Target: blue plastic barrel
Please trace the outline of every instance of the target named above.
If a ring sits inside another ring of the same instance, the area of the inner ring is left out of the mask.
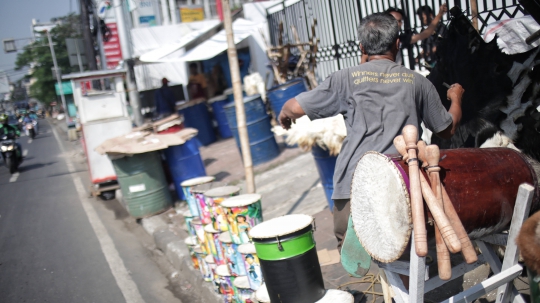
[[[282,108],[285,103],[290,99],[295,97],[301,93],[306,91],[306,87],[303,78],[297,78],[285,83],[281,85],[276,86],[272,88],[267,91],[267,98],[270,103],[270,105],[276,116],[276,120],[278,118]]]
[[[182,190],[181,183],[186,180],[198,177],[206,176],[205,166],[199,152],[198,144],[195,138],[192,138],[181,145],[171,146],[164,150],[167,161],[174,183],[176,191],[180,200],[187,200]]]
[[[323,186],[329,207],[332,212],[333,210],[333,206],[334,204],[332,199],[333,189],[333,179],[336,162],[337,157],[329,154],[328,150],[325,150],[318,145],[314,145],[312,149],[312,154],[315,160],[316,166],[319,173],[320,179]]]
[[[183,108],[179,110],[179,114],[183,114],[184,118],[184,123],[185,127],[189,127],[194,128],[198,130],[197,138],[202,145],[208,145],[216,141],[216,136],[213,127],[212,123],[212,119],[207,107],[206,102],[196,103],[194,104],[190,102]]]
[[[226,89],[224,92],[224,94],[229,102],[234,102],[234,94],[232,86],[231,88]],[[245,91],[243,90],[242,89],[243,97],[245,97],[247,96]]]
[[[265,108],[260,95],[257,95],[244,98],[244,103],[247,128],[253,165],[257,165],[268,161],[278,156],[280,151],[272,131],[271,130],[270,117],[266,112]],[[236,111],[234,101],[224,106],[224,110],[232,132],[238,147],[241,152],[236,116]]]
[[[211,104],[213,111],[215,120],[217,121],[219,134],[223,138],[229,138],[233,136],[231,131],[223,108],[229,101],[225,95],[221,95],[210,99],[207,101]]]

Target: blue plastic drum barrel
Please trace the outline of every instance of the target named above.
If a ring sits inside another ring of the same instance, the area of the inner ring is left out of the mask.
[[[211,116],[209,112],[205,101],[201,99],[198,101],[194,100],[184,104],[178,112],[184,116],[184,123],[185,127],[189,127],[194,128],[198,130],[197,138],[202,145],[208,145],[216,141],[216,136],[213,128]]]
[[[265,108],[260,95],[256,95],[244,98],[244,103],[247,128],[253,165],[257,165],[268,161],[278,156],[280,151],[272,131],[271,132],[270,116],[266,113]],[[224,110],[232,132],[236,140],[238,148],[241,150],[236,117],[236,111],[234,102],[224,105]]]
[[[306,87],[303,78],[297,78],[285,83],[281,85],[276,86],[272,88],[267,91],[267,97],[270,103],[270,105],[275,114],[277,119],[279,115],[284,104],[290,99],[295,97],[301,93],[306,91]]]
[[[217,121],[219,134],[220,134],[221,138],[229,138],[233,136],[228,123],[225,112],[223,108],[229,101],[225,95],[221,95],[213,98],[209,99],[208,103],[212,106],[213,111],[215,120]]]
[[[333,179],[336,162],[337,157],[329,154],[328,150],[325,150],[317,145],[312,146],[312,154],[315,160],[317,169],[323,186],[329,207],[331,212],[333,209],[333,202],[332,198],[333,190]]]
[[[181,187],[181,183],[186,180],[198,177],[206,176],[205,166],[199,152],[198,144],[195,138],[192,138],[181,145],[171,146],[164,150],[167,161],[174,183],[177,194],[180,200],[186,200],[186,198]]]

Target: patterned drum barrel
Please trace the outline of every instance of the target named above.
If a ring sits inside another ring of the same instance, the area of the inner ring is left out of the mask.
[[[195,233],[197,240],[198,243],[201,247],[205,253],[209,253],[209,250],[207,249],[208,245],[207,246],[204,228],[204,226],[199,218],[193,218],[190,223]]]
[[[263,276],[261,270],[260,262],[257,256],[256,252],[255,245],[251,243],[243,244],[239,245],[238,250],[242,257],[246,273],[251,289],[256,290],[260,288],[263,281]]]
[[[221,243],[219,239],[220,231],[215,230],[211,224],[204,226],[207,249],[208,249],[208,254],[211,254],[214,258],[216,265],[226,265],[225,257]]]
[[[237,276],[233,283],[237,291],[236,298],[237,302],[245,303],[249,303],[253,302],[251,299],[255,291],[250,288],[248,278],[245,276]]]
[[[190,236],[184,240],[190,254],[193,265],[195,269],[198,269],[199,267],[198,259],[195,253],[194,249],[199,246],[197,242],[197,240],[195,236]]]
[[[213,280],[213,274],[211,270],[206,261],[206,258],[207,254],[199,247],[195,247],[194,251],[197,257],[199,265],[199,269],[204,280],[208,282],[209,282]]]
[[[191,179],[184,181],[180,184],[190,210],[193,216],[200,216],[195,198],[191,190],[194,186],[212,182],[216,179],[212,176],[206,176],[204,177],[199,177]]]
[[[233,242],[237,244],[244,244],[250,242],[249,234],[249,230],[263,221],[261,202],[261,194],[244,194],[227,199],[222,202],[221,206],[225,210],[227,218],[228,229],[231,234]]]
[[[216,292],[222,296],[224,303],[235,302],[236,289],[233,284],[235,279],[235,277],[230,274],[226,265],[218,265],[215,271],[214,284]]]
[[[185,226],[190,236],[196,236],[196,234],[195,230],[191,224],[191,221],[196,217],[194,216],[193,216],[190,210],[186,210],[186,211],[182,213],[182,215],[184,218]]]
[[[230,273],[234,276],[245,276],[246,272],[243,259],[242,260],[242,255],[238,251],[238,244],[233,243],[229,232],[224,232],[219,235],[219,240],[222,246],[222,250],[224,254],[226,263],[229,269]]]
[[[236,186],[224,186],[222,187],[217,187],[205,192],[205,205],[210,212],[209,216],[206,220],[207,224],[213,224],[214,229],[222,231],[227,231],[228,227],[226,217],[224,211],[220,206],[222,202],[226,199],[239,194],[240,188]]]
[[[213,218],[212,208],[206,204],[206,198],[205,193],[210,190],[214,188],[226,186],[225,182],[214,182],[216,181],[198,185],[191,188],[191,192],[194,197],[201,221],[206,225],[212,223],[212,216]]]

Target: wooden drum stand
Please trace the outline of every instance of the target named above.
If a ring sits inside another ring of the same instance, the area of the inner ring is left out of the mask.
[[[450,280],[444,281],[437,276],[429,278],[427,270],[425,257],[418,257],[415,250],[414,239],[411,240],[410,262],[396,261],[389,263],[376,262],[381,270],[386,276],[386,280],[382,281],[385,303],[391,302],[389,293],[391,288],[395,302],[399,303],[412,302],[424,302],[424,294],[449,282],[486,263],[490,266],[493,276],[466,290],[443,301],[444,302],[471,302],[497,288],[496,303],[517,302],[526,302],[513,285],[513,280],[520,275],[523,269],[518,263],[518,248],[515,241],[523,223],[529,214],[534,193],[534,188],[530,185],[525,183],[520,185],[508,234],[495,234],[475,240],[482,253],[478,256],[478,260],[471,264],[463,263],[452,268],[452,276]],[[502,264],[493,249],[488,243],[506,246],[504,257]],[[401,279],[398,274],[409,276],[409,292],[405,288]],[[385,280],[383,274],[380,280]]]

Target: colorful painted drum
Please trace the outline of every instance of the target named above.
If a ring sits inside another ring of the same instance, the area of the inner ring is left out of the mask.
[[[221,187],[213,188],[205,193],[205,207],[212,211],[205,219],[201,218],[204,222],[213,223],[214,229],[222,231],[227,231],[228,227],[226,217],[224,212],[220,205],[225,199],[238,195],[240,191],[240,188],[236,186],[225,186]]]
[[[255,245],[251,243],[246,243],[248,244],[243,244],[239,245],[238,250],[242,257],[244,264],[246,275],[248,278],[251,289],[256,290],[260,288],[263,281],[263,276],[261,271],[260,262],[257,256],[256,252]]]
[[[263,221],[262,215],[261,198],[261,194],[245,194],[226,199],[220,204],[226,213],[227,219],[228,229],[231,234],[233,242],[237,244],[244,244],[250,242],[249,234],[249,230]]]
[[[187,180],[181,183],[182,190],[185,196],[190,210],[193,216],[200,216],[194,196],[191,191],[191,188],[195,186],[212,182],[216,179],[212,176],[206,176],[204,177],[199,177]]]
[[[204,226],[199,218],[193,218],[190,223],[194,231],[197,238],[198,243],[206,254],[209,252],[207,248],[208,246],[206,242],[206,238],[204,228]]]
[[[219,238],[221,231],[215,230],[211,224],[207,224],[204,228],[207,247],[209,253],[213,256],[215,261],[217,265],[226,265],[226,261],[222,246]]]
[[[235,302],[236,289],[233,284],[235,279],[235,277],[230,274],[226,265],[220,265],[216,267],[215,273],[214,284],[216,292],[221,295],[225,303]]]
[[[191,192],[194,197],[199,214],[199,216],[204,224],[208,224],[212,223],[212,209],[206,205],[206,200],[205,193],[213,188],[222,187],[227,185],[223,182],[212,182],[198,185],[191,187]]]
[[[237,291],[236,297],[237,301],[238,302],[245,303],[249,303],[253,302],[251,299],[253,295],[254,291],[250,288],[249,283],[247,276],[239,276],[234,280],[233,284]]]
[[[197,257],[199,265],[199,269],[204,280],[208,282],[212,281],[213,279],[213,274],[205,259],[207,255],[201,248],[202,247],[196,247],[195,246],[194,251]]]
[[[247,274],[245,269],[244,262],[241,255],[238,251],[238,245],[233,243],[229,232],[222,232],[219,237],[219,240],[222,246],[222,249],[225,257],[225,261],[230,271],[233,276],[244,276]]]
[[[213,279],[215,276],[215,271],[217,267],[217,266],[214,259],[212,255],[207,255],[205,258],[206,263],[212,274]]]
[[[285,303],[313,303],[323,298],[326,293],[313,235],[313,217],[307,215],[295,214],[275,218],[260,224],[251,229],[250,235],[255,245],[256,251],[261,264],[261,268],[271,301]]]
[[[193,216],[190,210],[187,210],[183,212],[182,215],[184,217],[185,227],[186,227],[189,234],[189,235],[194,236],[196,236],[196,234],[195,230],[191,224],[191,221],[196,217],[194,216]]]
[[[255,292],[255,297],[258,302],[265,303],[269,303],[271,302],[269,294],[267,289],[266,284],[262,284],[260,288]]]
[[[198,245],[197,240],[195,236],[190,236],[184,240],[190,254],[193,265],[195,269],[198,269],[199,267],[198,259],[196,255],[194,249],[199,246]]]
[[[318,301],[315,302],[318,303],[338,303],[336,302],[343,303],[354,303],[354,298],[352,294],[348,292],[334,289],[328,289],[326,293],[323,298]]]

